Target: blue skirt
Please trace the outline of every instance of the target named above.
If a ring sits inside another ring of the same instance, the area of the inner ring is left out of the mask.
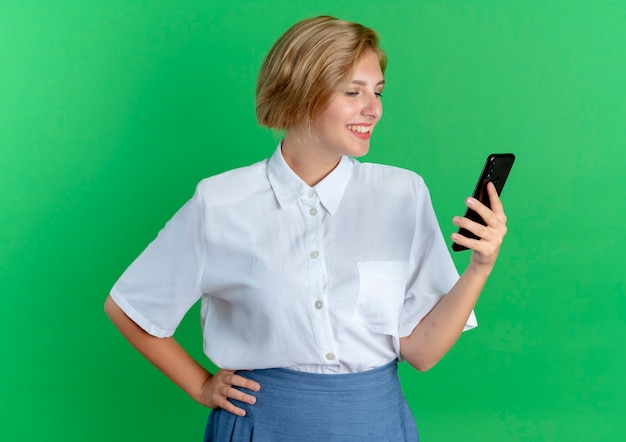
[[[255,380],[262,386],[259,392],[245,392],[257,396],[256,404],[251,405],[232,400],[233,404],[246,410],[246,416],[239,417],[221,409],[213,410],[208,419],[204,442],[232,442],[329,441],[374,441],[415,442],[419,440],[415,421],[401,390],[397,368],[397,360],[381,367],[364,372],[347,374],[314,374],[279,368],[237,372],[242,376]]]

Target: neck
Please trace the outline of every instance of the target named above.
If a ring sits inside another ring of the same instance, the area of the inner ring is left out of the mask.
[[[314,186],[324,178],[339,164],[341,157],[324,150],[320,144],[310,139],[306,139],[287,134],[282,143],[282,154],[286,162],[293,171],[306,183],[310,186]]]

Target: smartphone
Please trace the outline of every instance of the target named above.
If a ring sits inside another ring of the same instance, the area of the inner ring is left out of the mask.
[[[505,153],[503,154],[492,154],[488,156],[481,174],[478,180],[472,196],[490,208],[490,203],[488,194],[486,188],[488,182],[494,183],[496,190],[500,196],[515,159],[514,153]],[[465,214],[466,217],[476,222],[486,225],[484,221],[475,211],[468,208]],[[465,229],[461,228],[457,232],[464,236],[476,239],[480,239],[477,236]],[[453,242],[452,247],[452,251],[460,251],[467,250],[467,247],[459,245]]]

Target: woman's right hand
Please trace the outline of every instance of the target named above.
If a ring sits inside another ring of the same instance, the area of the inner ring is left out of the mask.
[[[219,369],[218,372],[207,379],[203,387],[203,401],[206,406],[213,409],[220,408],[238,416],[246,416],[246,411],[234,405],[229,399],[233,399],[244,403],[253,404],[256,402],[256,397],[245,393],[233,387],[239,387],[256,392],[260,390],[260,385],[256,382],[236,374],[234,370]]]

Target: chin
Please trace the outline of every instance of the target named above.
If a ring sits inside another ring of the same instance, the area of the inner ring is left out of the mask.
[[[346,150],[346,154],[353,157],[361,157],[365,155],[369,152],[370,146],[369,142],[365,145],[352,146]]]
[[[353,153],[348,155],[356,158],[364,156],[369,152],[369,148],[365,149],[363,149],[356,151]]]

